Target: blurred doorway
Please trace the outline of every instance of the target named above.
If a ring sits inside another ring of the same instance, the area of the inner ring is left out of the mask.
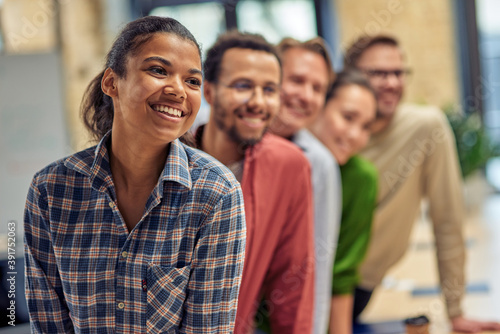
[[[226,30],[236,28],[242,31],[262,34],[270,42],[277,43],[284,37],[293,37],[303,41],[318,35],[321,30],[318,25],[321,20],[317,18],[317,7],[321,1],[313,0],[187,0],[180,1],[176,0],[165,0],[145,3],[139,0],[142,4],[140,8],[141,14],[148,15],[169,16],[178,20],[189,29],[202,45],[205,50],[212,45],[218,35]]]

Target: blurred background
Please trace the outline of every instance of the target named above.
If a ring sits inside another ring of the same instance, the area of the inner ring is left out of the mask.
[[[500,134],[500,0],[192,0],[0,0],[0,263],[3,267],[2,287],[7,291],[8,226],[16,226],[16,324],[28,320],[23,304],[23,285],[22,222],[25,198],[33,174],[50,162],[92,145],[79,117],[79,106],[83,92],[89,82],[103,67],[105,54],[119,30],[129,21],[145,15],[173,16],[190,29],[205,50],[209,48],[219,33],[231,28],[260,33],[273,43],[287,36],[303,40],[319,35],[325,38],[331,50],[335,71],[342,69],[342,53],[359,35],[387,33],[400,39],[412,75],[406,90],[405,100],[409,102],[438,105],[447,113],[455,133],[465,180],[465,192],[469,217],[466,228],[472,261],[469,270],[485,288],[471,291],[472,298],[487,298],[466,305],[485,304],[488,309],[499,303],[500,294],[492,279],[498,274],[500,231],[498,224],[500,213],[500,163],[497,158]],[[390,302],[383,304],[396,291],[404,293],[411,306],[414,288],[420,284],[435,285],[437,281],[432,256],[433,252],[432,235],[424,215],[416,227],[413,251],[418,260],[408,259],[389,276],[384,287],[390,295],[376,296],[382,305],[370,308],[364,319],[370,323],[413,315]],[[4,304],[7,299],[2,291],[0,295],[0,326],[7,325]],[[413,274],[415,261],[426,265],[423,278]],[[207,118],[207,108],[203,104],[197,123]],[[470,305],[471,311],[483,316],[490,315]],[[438,334],[444,327],[437,326],[433,331]],[[424,302],[429,308],[433,300]]]

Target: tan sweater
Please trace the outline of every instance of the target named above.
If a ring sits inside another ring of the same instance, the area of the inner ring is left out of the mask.
[[[379,172],[379,184],[378,205],[373,223],[371,242],[364,262],[361,268],[362,281],[360,286],[367,289],[374,289],[382,280],[388,269],[402,257],[408,247],[410,234],[420,208],[421,200],[427,197],[429,201],[429,214],[433,224],[440,280],[446,303],[449,317],[461,315],[460,301],[464,292],[464,267],[465,251],[462,230],[462,222],[464,218],[462,184],[459,166],[453,134],[444,114],[437,108],[428,106],[402,105],[396,113],[388,128],[374,136],[362,154],[366,158],[374,163]]]

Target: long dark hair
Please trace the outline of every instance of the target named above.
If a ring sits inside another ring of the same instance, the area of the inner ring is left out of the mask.
[[[111,68],[120,78],[126,78],[126,61],[128,56],[136,54],[142,45],[148,41],[157,33],[169,33],[174,34],[179,37],[191,41],[196,46],[201,60],[201,50],[195,38],[186,27],[174,19],[165,17],[148,16],[138,19],[127,24],[116,39],[106,57],[105,69],[94,78],[88,86],[84,94],[81,106],[81,116],[86,127],[91,133],[96,140],[100,139],[112,128],[114,113],[112,98],[103,93],[101,87],[101,83],[104,73],[107,68]],[[190,143],[188,138],[180,138],[185,142]]]

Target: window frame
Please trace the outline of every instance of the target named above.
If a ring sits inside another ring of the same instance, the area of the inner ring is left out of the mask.
[[[461,77],[461,89],[462,105],[465,113],[478,112],[483,118],[484,106],[482,96],[476,96],[475,92],[479,91],[481,86],[481,70],[478,31],[476,17],[476,2],[467,0],[456,0],[455,5],[456,30],[457,48],[457,52],[459,64],[458,72]],[[468,105],[468,98],[475,97],[474,102],[474,111]]]
[[[235,8],[239,2],[245,0],[130,0],[131,8],[131,12],[134,19],[148,14],[156,7],[181,5],[190,4],[198,4],[212,2],[220,3],[225,7],[226,30],[235,29],[238,27],[238,20]],[[329,0],[310,0],[313,2],[315,9],[315,15],[318,35],[326,40],[328,44],[335,48],[338,44],[337,29],[335,24],[336,20],[336,13],[332,10],[331,1]],[[261,0],[264,1],[275,1],[273,0]]]

